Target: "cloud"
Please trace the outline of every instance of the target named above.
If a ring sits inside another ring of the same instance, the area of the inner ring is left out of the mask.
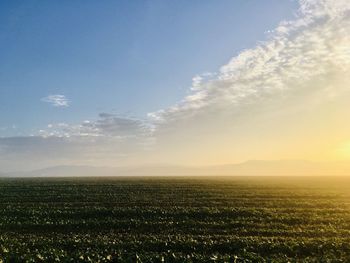
[[[73,124],[73,125],[65,123],[48,124],[46,129],[40,130],[38,135],[44,137],[92,137],[116,137],[121,139],[141,137],[151,136],[153,126],[145,120],[141,120],[136,118],[125,117],[107,113],[100,113],[98,120],[87,120],[79,124]]]
[[[230,154],[233,159],[240,155],[239,151],[243,152],[247,151],[246,158],[256,158],[258,153],[263,156],[265,152],[276,150],[275,155],[282,156],[282,152],[292,145],[286,145],[298,139],[302,142],[315,140],[308,134],[324,132],[332,128],[332,136],[336,137],[338,130],[345,129],[346,124],[334,121],[349,111],[344,105],[344,100],[349,99],[350,53],[350,2],[346,0],[300,0],[300,9],[294,21],[283,21],[270,34],[267,41],[259,43],[255,48],[242,51],[239,55],[233,58],[217,72],[193,77],[193,84],[189,95],[173,106],[148,114],[156,125],[156,136],[160,149],[175,153],[186,161],[191,155],[194,159],[205,151],[219,159]],[[274,148],[273,143],[282,135],[286,136],[280,140],[280,149]],[[299,134],[298,129],[304,129],[304,134]],[[331,105],[339,103],[337,110]],[[253,144],[261,150],[253,149]],[[340,108],[344,113],[339,114]]]
[[[70,103],[68,99],[64,95],[60,95],[56,94],[58,95],[50,95],[41,99],[41,101],[48,103],[55,107],[69,107]]]
[[[152,132],[152,126],[144,120],[105,113],[101,113],[96,120],[87,120],[79,124],[57,123],[51,123],[31,136],[0,138],[0,164],[3,170],[22,170],[35,169],[52,165],[69,164],[86,164],[97,165],[120,166],[128,162],[132,163],[139,154],[143,154],[147,151],[153,143]],[[19,164],[17,160],[21,160]]]
[[[326,0],[300,0],[300,13],[295,21],[283,21],[273,32],[268,41],[260,43],[256,48],[243,51],[238,56],[233,58],[216,73],[211,73],[205,82],[201,75],[193,77],[193,84],[189,95],[180,102],[171,107],[148,115],[163,123],[175,122],[210,112],[214,107],[218,111],[223,111],[223,108],[230,109],[230,112],[236,112],[245,107],[250,107],[265,100],[270,100],[272,96],[290,95],[302,89],[309,89],[311,93],[326,87],[320,87],[316,88],[304,87],[306,82],[316,78],[320,79],[335,71],[346,74],[350,65],[350,53],[349,49],[350,39],[350,2],[343,0],[336,1]]]

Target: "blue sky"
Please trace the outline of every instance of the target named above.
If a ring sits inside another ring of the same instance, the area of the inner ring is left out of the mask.
[[[0,173],[19,170],[28,170],[61,165],[134,166],[168,164],[197,166],[239,163],[251,160],[279,160],[350,161],[350,108],[347,104],[350,100],[350,0],[260,0],[98,1],[40,1],[28,0],[24,1],[0,1]]]
[[[238,54],[242,50],[251,48],[268,37],[267,31],[273,29],[283,20],[292,19],[298,7],[298,2],[289,0],[185,1],[0,1],[0,136],[6,137],[32,134],[52,123],[77,123],[98,118],[98,113],[105,112],[144,118],[150,112],[169,107],[185,97],[195,75],[206,72],[215,72],[232,57]],[[69,101],[69,107],[54,107],[41,99],[54,94],[64,95]]]

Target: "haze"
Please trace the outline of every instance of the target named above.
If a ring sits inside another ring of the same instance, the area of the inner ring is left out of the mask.
[[[139,2],[119,1],[65,2],[5,1],[0,4],[0,137],[0,172],[28,171],[54,166],[141,167],[173,166],[202,167],[242,163],[249,163],[249,174],[260,174],[261,162],[274,163],[281,174],[291,174],[291,162],[302,164],[309,161],[313,166],[300,165],[295,174],[349,174],[350,144],[350,2],[346,0],[255,1],[146,1]]]

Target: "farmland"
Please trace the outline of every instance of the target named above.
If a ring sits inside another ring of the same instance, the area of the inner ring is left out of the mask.
[[[116,177],[112,178],[25,178],[0,179],[0,262],[289,262],[350,262],[350,179],[343,177],[216,177]]]

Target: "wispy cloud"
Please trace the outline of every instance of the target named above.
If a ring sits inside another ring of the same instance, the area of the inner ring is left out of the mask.
[[[153,126],[147,121],[134,118],[107,113],[100,113],[97,120],[86,120],[79,124],[56,123],[48,124],[46,129],[41,129],[37,135],[45,137],[68,137],[66,138],[75,137],[113,137],[123,139],[130,138],[145,137],[151,135]]]
[[[41,101],[48,103],[55,107],[69,107],[70,103],[66,96],[57,94],[55,95],[50,95],[41,99]]]
[[[266,100],[270,102],[273,97],[277,100],[285,96],[293,96],[292,93],[303,92],[308,93],[325,91],[327,85],[321,85],[314,87],[305,84],[316,79],[320,80],[332,73],[336,72],[344,75],[348,73],[350,66],[350,2],[346,0],[300,0],[300,12],[295,21],[284,21],[272,32],[268,41],[261,43],[255,48],[244,51],[221,68],[219,72],[204,75],[206,79],[199,75],[193,78],[193,84],[189,95],[176,105],[149,115],[157,121],[166,123],[179,121],[215,111],[222,113],[226,111],[233,113],[241,111],[244,106],[251,109],[252,105],[259,105]]]
[[[106,113],[100,113],[96,120],[86,120],[79,124],[59,123],[50,123],[44,128],[34,133],[30,136],[0,138],[0,164],[4,168],[11,170],[22,169],[30,169],[59,164],[69,164],[90,163],[94,165],[102,164],[113,165],[121,165],[148,150],[153,141],[152,132],[152,125],[146,121],[135,118]],[[15,161],[19,159],[22,160],[20,165]]]
[[[250,105],[263,99],[268,99],[275,95],[299,89],[307,89],[302,84],[314,77],[324,76],[336,68],[345,73],[349,69],[350,55],[348,48],[350,37],[349,1],[339,1],[334,5],[334,1],[326,0],[320,1],[302,0],[299,18],[294,21],[284,21],[275,29],[269,41],[262,43],[255,48],[244,51],[221,68],[218,73],[213,74],[215,77],[203,82],[201,77],[195,77],[193,81],[192,93],[181,102],[170,108],[151,114],[159,120],[163,119],[168,122],[174,119],[183,118],[187,115],[198,114],[212,106],[220,106],[225,105],[229,108],[236,109],[246,104]],[[320,85],[319,90],[325,87]]]
[[[220,161],[228,156],[243,158],[268,158],[268,154],[283,157],[286,152],[297,153],[308,141],[308,147],[313,148],[312,143],[329,147],[340,134],[340,130],[346,131],[346,120],[339,121],[350,111],[341,100],[350,99],[349,89],[350,79],[350,2],[346,0],[300,0],[300,9],[294,20],[281,22],[276,29],[271,31],[267,41],[259,43],[255,48],[242,51],[238,56],[234,57],[217,72],[197,76],[193,78],[193,83],[188,96],[173,106],[148,114],[156,124],[156,138],[163,151],[168,151],[183,161],[206,154],[206,160],[212,160],[216,158]],[[326,130],[329,136],[322,139],[314,135]],[[332,103],[338,105],[336,110]]]

